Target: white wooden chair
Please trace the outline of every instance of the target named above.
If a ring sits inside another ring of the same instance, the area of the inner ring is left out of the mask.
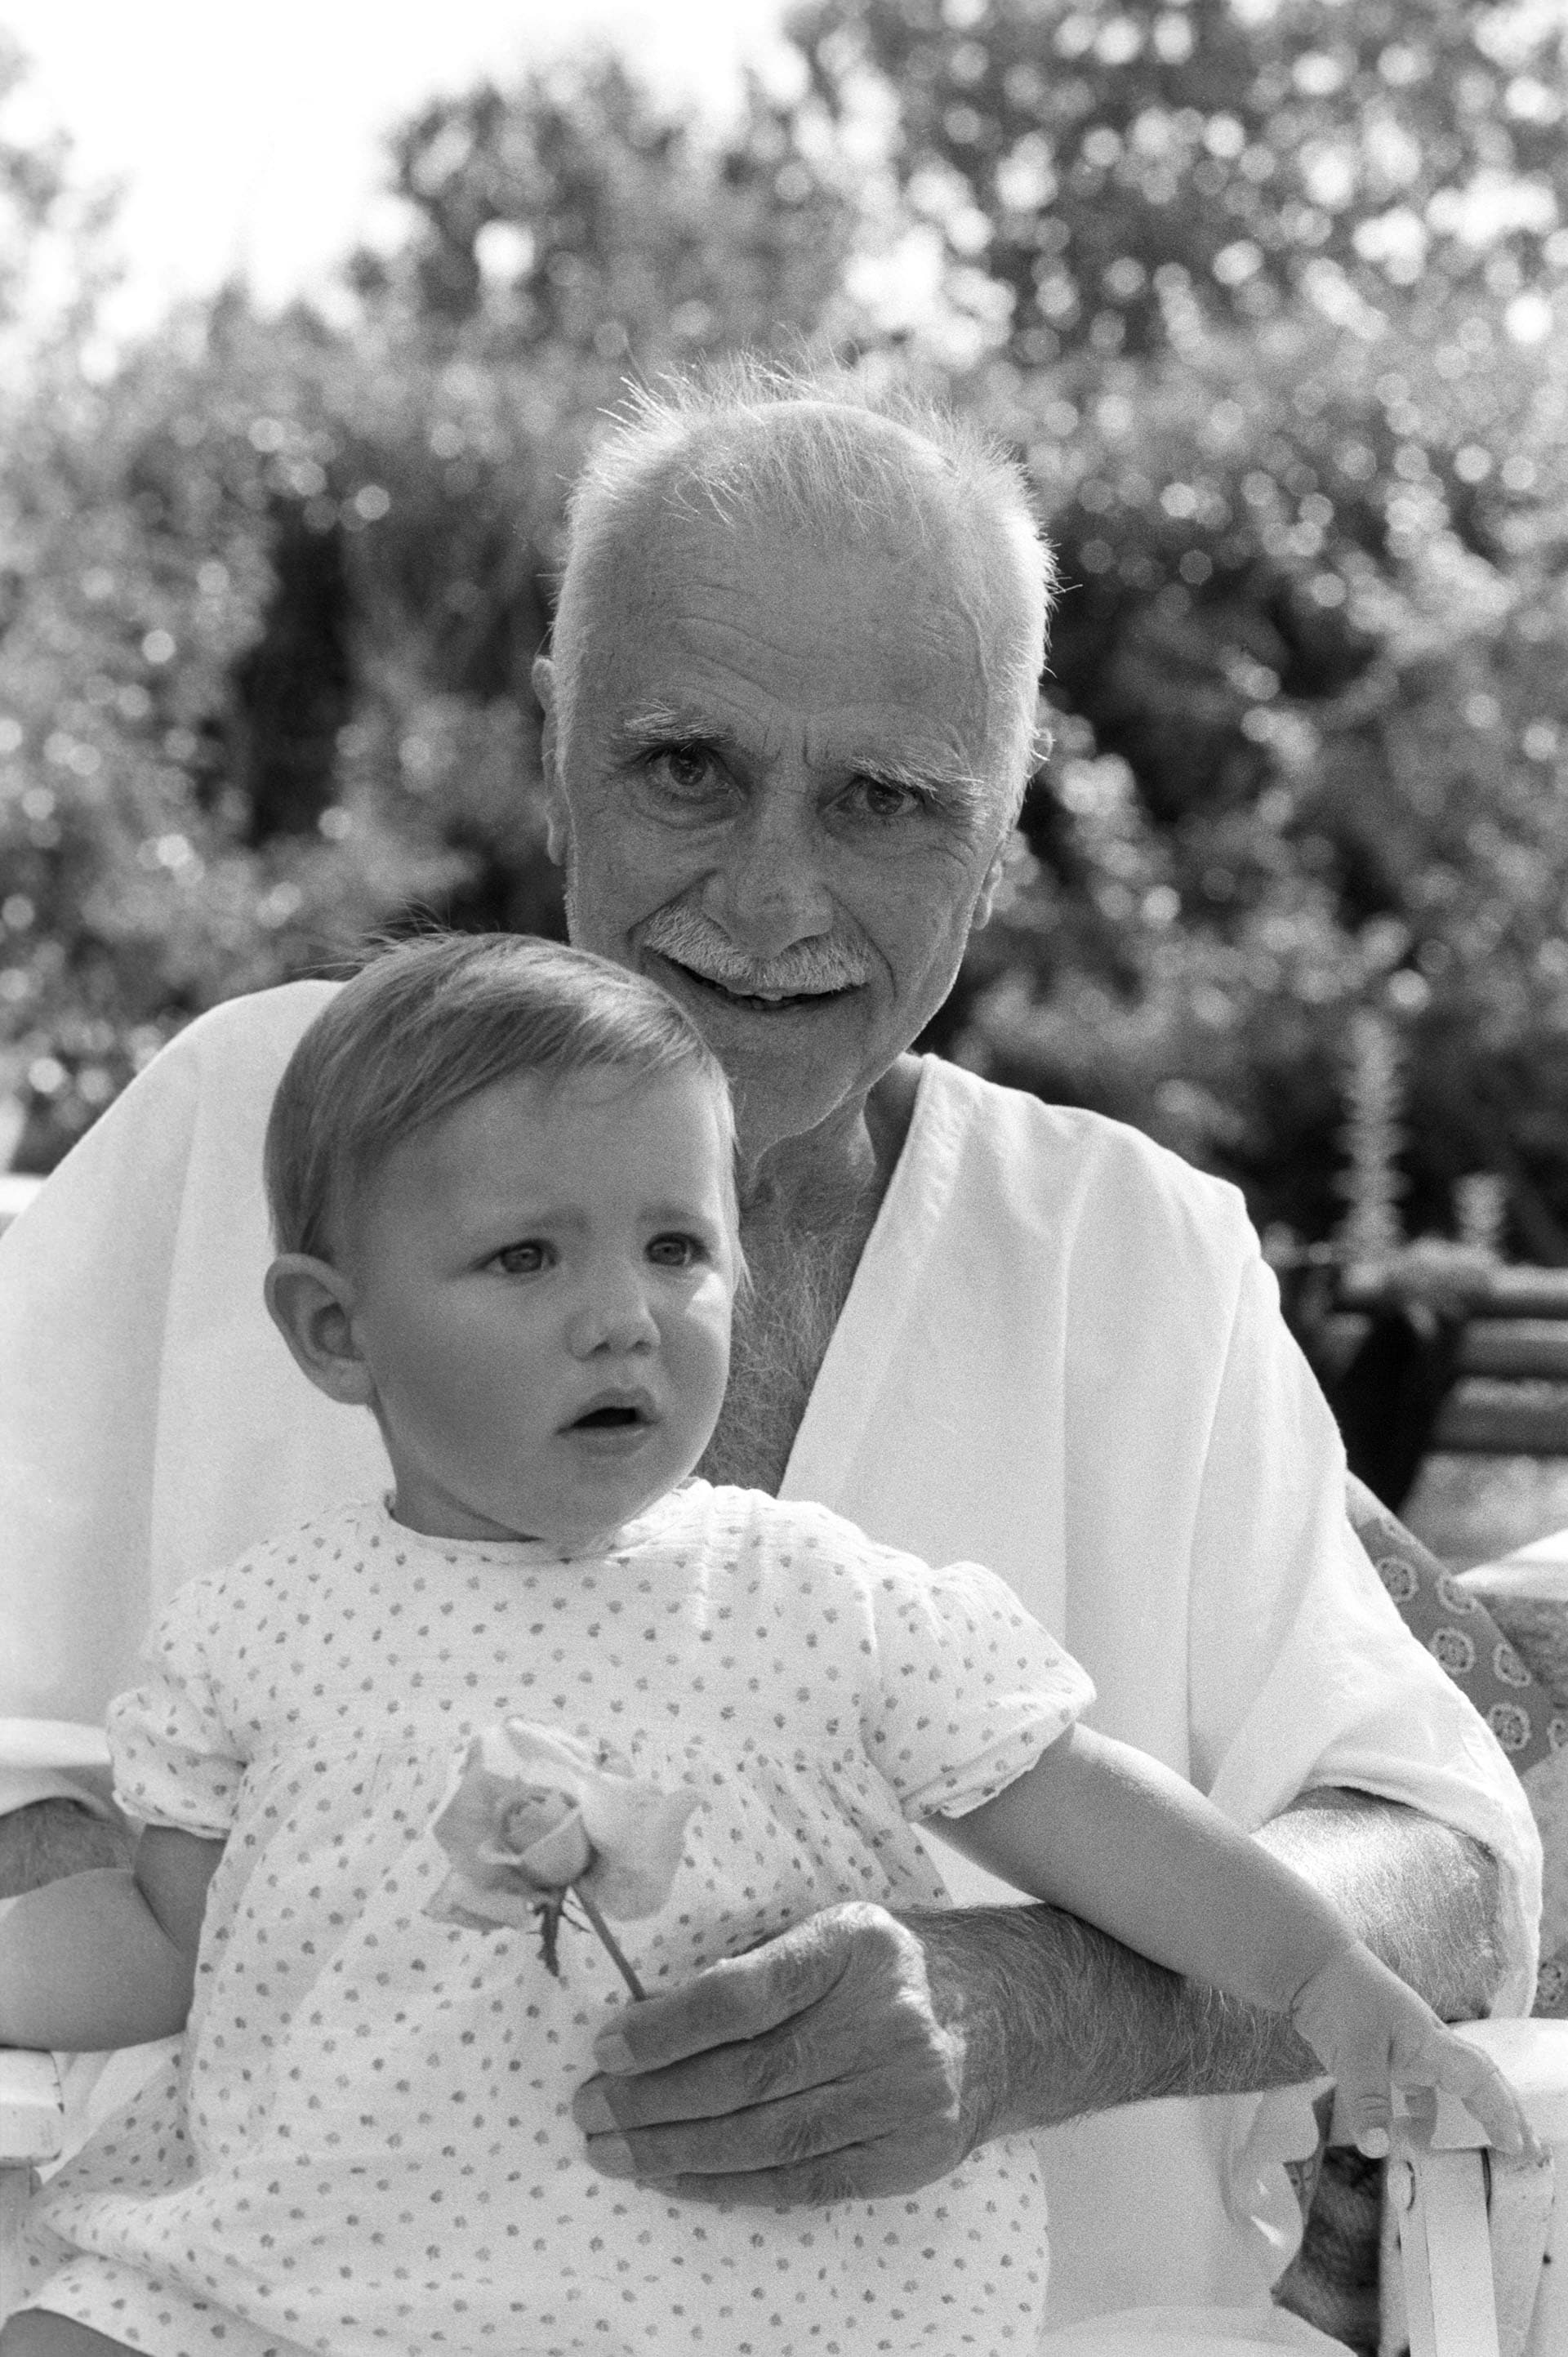
[[[1568,2190],[1559,2205],[1557,2186],[1568,2187],[1568,2022],[1521,2020],[1467,2025],[1465,2034],[1489,2050],[1518,2090],[1548,2157],[1541,2163],[1509,2162],[1487,2151],[1486,2137],[1458,2104],[1442,2098],[1434,2123],[1398,2122],[1390,2164],[1382,2274],[1385,2290],[1384,2357],[1396,2357],[1408,2346],[1412,2357],[1568,2357]],[[0,2051],[0,2319],[16,2304],[16,2227],[38,2169],[59,2156],[63,2116],[55,2067],[48,2055]]]
[[[49,2055],[0,2049],[0,2320],[15,2308],[18,2289],[17,2235],[22,2212],[37,2180],[37,2170],[60,2157],[63,2136],[63,2109],[55,2063]]]
[[[1541,2162],[1509,2160],[1488,2150],[1485,2135],[1453,2100],[1440,2097],[1434,2122],[1398,2121],[1388,2171],[1382,2250],[1383,2357],[1396,2357],[1408,2346],[1412,2357],[1568,2357],[1568,2022],[1524,2019],[1467,2024],[1463,2034],[1490,2053],[1518,2091],[1546,2158]]]

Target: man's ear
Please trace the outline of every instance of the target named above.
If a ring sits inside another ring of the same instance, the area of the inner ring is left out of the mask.
[[[971,931],[982,930],[991,918],[996,895],[1009,863],[1009,856],[1017,838],[1016,829],[1010,827],[994,853],[983,879],[971,922]]]
[[[544,712],[542,754],[545,785],[545,805],[548,855],[556,866],[565,866],[568,845],[568,829],[561,782],[558,717],[553,661],[542,653],[534,662],[532,676],[534,692]]]
[[[1036,692],[1036,718],[1028,755],[1026,778],[1018,791],[1013,821],[986,871],[972,922],[972,930],[981,930],[990,920],[997,892],[1015,846],[1020,845],[1016,818],[1029,787],[1048,760],[1054,746],[1053,715],[1042,691]]]
[[[339,1404],[374,1407],[375,1389],[371,1369],[360,1352],[353,1331],[351,1289],[343,1275],[323,1260],[303,1254],[285,1254],[273,1261],[264,1278],[264,1297],[269,1313],[302,1372],[322,1392]]]

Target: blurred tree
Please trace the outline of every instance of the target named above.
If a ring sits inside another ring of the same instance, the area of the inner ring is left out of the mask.
[[[68,145],[62,135],[30,140],[18,137],[12,124],[16,102],[27,77],[24,56],[12,38],[0,29],[0,319],[10,323],[27,302],[28,275],[41,239],[51,228],[66,194]]]
[[[1306,290],[1347,316],[1435,270],[1507,300],[1563,268],[1568,240],[1557,226],[1567,185],[1561,8],[1544,0],[807,0],[790,25],[810,70],[813,102],[841,124],[874,103],[892,126],[892,165],[910,218],[942,240],[954,277],[1004,294],[1007,349],[1033,366],[1085,347],[1102,356],[1157,349],[1193,306],[1215,320],[1253,325]]]
[[[1562,594],[1568,521],[1563,500],[1568,348],[1510,343],[1499,320],[1449,296],[1406,307],[1398,348],[1286,319],[1246,340],[1218,330],[1146,362],[1121,362],[1074,404],[1054,379],[992,381],[987,399],[1029,455],[1061,544],[1069,586],[1054,642],[1051,688],[1071,715],[1063,757],[1036,786],[1024,821],[1038,865],[972,968],[974,1014],[963,1051],[1005,1077],[1124,1114],[1246,1184],[1256,1214],[1320,1237],[1333,1226],[1343,1036],[1357,1006],[1386,1007],[1407,1034],[1414,1100],[1409,1214],[1417,1228],[1448,1225],[1455,1180],[1479,1167],[1509,1177],[1514,1246],[1551,1261],[1568,1257],[1568,1108],[1558,1086],[1568,1033],[1568,610]]]
[[[27,1120],[18,1153],[22,1167],[48,1167],[177,1024],[231,992],[268,982],[355,932],[446,867],[380,833],[377,855],[347,864],[297,807],[269,809],[244,698],[274,594],[271,422],[222,353],[175,334],[95,384],[70,347],[56,351],[8,416],[0,471],[0,526],[8,551],[10,592],[0,640],[0,1032],[10,1093]]]
[[[392,190],[407,204],[411,233],[392,257],[360,252],[349,275],[373,314],[393,308],[417,324],[425,345],[509,362],[546,354],[555,369],[585,369],[613,393],[628,365],[646,372],[712,347],[757,346],[819,331],[836,295],[856,222],[847,191],[800,148],[792,110],[749,77],[738,122],[724,132],[702,132],[656,103],[622,60],[608,53],[532,73],[514,92],[483,82],[463,96],[433,102],[393,137]]]
[[[113,190],[85,188],[71,170],[70,140],[60,130],[44,127],[27,112],[27,61],[13,37],[0,25],[0,352],[12,377],[25,366],[34,349],[64,332],[81,334],[91,326],[97,302],[114,275],[102,238],[114,207]]]

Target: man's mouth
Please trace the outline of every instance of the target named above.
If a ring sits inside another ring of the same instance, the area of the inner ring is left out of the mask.
[[[764,988],[737,987],[664,953],[662,961],[683,978],[720,1002],[744,1009],[772,1014],[818,1006],[844,996],[855,985],[849,983],[832,988],[791,992]]]

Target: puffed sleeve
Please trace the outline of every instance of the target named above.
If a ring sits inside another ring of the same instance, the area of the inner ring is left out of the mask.
[[[1092,1702],[1094,1688],[1085,1671],[1028,1615],[1002,1579],[979,1566],[961,1562],[937,1570],[888,1550],[874,1549],[866,1568],[879,1676],[868,1683],[861,1711],[866,1753],[896,1792],[908,1818],[965,1815],[1015,1781]]]
[[[163,1619],[150,1641],[140,1683],[109,1706],[108,1728],[116,1802],[134,1819],[221,1840],[231,1832],[245,1766],[244,1745],[234,1730],[233,1713],[225,1704],[221,1674],[222,1587],[219,1581],[199,1580],[185,1590]]]

